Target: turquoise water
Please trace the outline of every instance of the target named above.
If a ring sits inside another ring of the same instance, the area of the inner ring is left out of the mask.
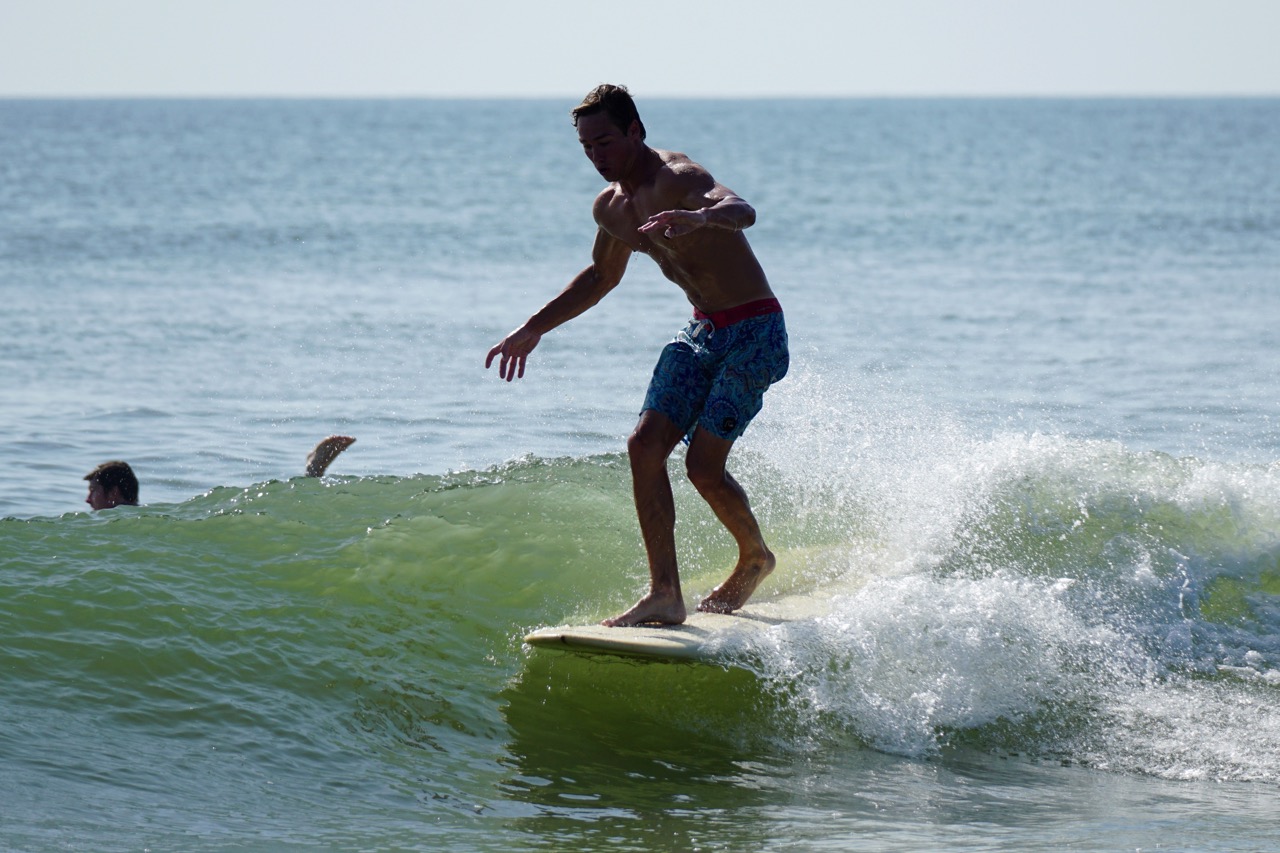
[[[795,597],[804,617],[739,647],[732,669],[534,654],[519,643],[527,629],[609,616],[635,599],[645,575],[622,448],[657,349],[688,313],[677,291],[636,258],[623,286],[589,314],[544,339],[524,382],[510,386],[482,370],[483,353],[587,261],[594,177],[557,102],[0,102],[0,284],[7,302],[0,351],[5,482],[0,489],[0,846],[9,849],[708,849],[1272,849],[1280,750],[1280,375],[1275,360],[1280,297],[1280,102],[1266,101],[641,102],[652,142],[686,150],[761,210],[752,239],[786,308],[796,360],[739,447],[735,467],[781,560],[760,598]],[[700,596],[724,576],[733,547],[691,488],[678,484],[679,538],[687,593]],[[144,506],[88,514],[82,474],[116,456],[139,470]],[[359,438],[322,481],[299,477],[316,438],[341,430]]]

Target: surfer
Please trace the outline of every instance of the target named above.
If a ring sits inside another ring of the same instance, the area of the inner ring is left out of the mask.
[[[700,602],[698,610],[727,614],[741,607],[776,565],[741,486],[725,469],[732,445],[760,409],[765,389],[785,376],[788,366],[787,336],[780,306],[743,232],[756,221],[755,209],[684,154],[648,147],[645,129],[626,87],[605,84],[593,89],[571,113],[585,154],[608,184],[592,206],[597,229],[590,263],[561,292],[488,352],[486,368],[500,355],[499,376],[509,381],[524,375],[527,358],[546,333],[590,309],[620,282],[633,252],[649,254],[666,277],[682,288],[693,307],[693,320],[662,350],[628,447],[635,502],[649,564],[651,589],[632,608],[602,624],[682,623],[687,615],[679,580],[675,543],[675,505],[666,462],[681,438],[687,438],[686,475],[736,541],[740,556],[729,577]]]
[[[129,463],[117,460],[101,464],[83,478],[89,482],[89,489],[86,501],[95,511],[122,505],[138,506],[139,483]],[[319,441],[306,458],[305,477],[321,477],[336,458],[357,440],[352,436],[331,435]]]
[[[124,461],[114,460],[100,464],[83,478],[89,483],[86,501],[94,511],[112,508],[122,505],[134,506],[138,505],[139,483],[130,465]]]

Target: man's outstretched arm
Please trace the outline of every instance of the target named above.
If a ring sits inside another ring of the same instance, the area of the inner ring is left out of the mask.
[[[353,437],[338,435],[331,435],[319,442],[308,456],[306,462],[305,475],[309,477],[321,477],[335,458],[357,440]]]
[[[593,249],[593,263],[581,272],[555,297],[518,328],[510,333],[488,352],[485,363],[486,369],[490,367],[494,359],[500,355],[499,376],[508,381],[523,377],[528,356],[540,341],[542,335],[583,313],[596,304],[622,280],[632,249],[600,228]]]

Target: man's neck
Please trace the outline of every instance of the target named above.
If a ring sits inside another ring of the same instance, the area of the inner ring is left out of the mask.
[[[627,195],[634,195],[640,187],[652,182],[653,176],[661,169],[662,163],[661,157],[646,145],[642,145],[634,167],[624,178],[619,179],[618,184]]]

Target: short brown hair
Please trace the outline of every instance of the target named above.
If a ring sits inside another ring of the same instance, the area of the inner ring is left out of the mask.
[[[570,110],[575,128],[580,117],[602,112],[624,133],[628,131],[632,122],[638,122],[641,140],[646,139],[646,132],[634,102],[626,86],[611,84],[600,84],[589,92],[578,106]]]
[[[126,462],[115,460],[101,464],[83,478],[87,481],[100,485],[104,492],[108,493],[117,488],[124,504],[136,505],[138,501],[139,489],[138,481],[131,468]]]

